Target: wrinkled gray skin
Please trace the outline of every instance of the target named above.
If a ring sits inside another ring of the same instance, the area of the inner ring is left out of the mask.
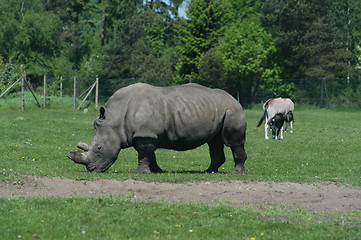
[[[244,147],[245,141],[246,121],[242,106],[231,96],[223,90],[211,89],[195,84],[188,84],[180,86],[162,87],[156,87],[146,84],[138,83],[120,89],[111,96],[107,102],[105,108],[102,108],[94,123],[95,129],[95,136],[91,144],[79,143],[77,147],[85,151],[70,152],[66,155],[75,162],[86,166],[88,171],[104,172],[114,163],[120,150],[133,146],[138,153],[138,164],[137,173],[163,172],[156,162],[155,149],[160,148],[172,149],[181,151],[195,148],[207,143],[209,147],[211,162],[206,172],[217,172],[219,167],[225,162],[224,145],[229,146],[232,151],[235,164],[235,173],[241,173],[245,171],[244,164],[247,157]]]
[[[270,99],[265,102],[263,106],[264,113],[259,122],[257,126],[258,128],[265,119],[265,139],[268,139],[268,133],[267,131],[269,126],[272,132],[272,138],[276,140],[281,132],[280,140],[284,138],[282,134],[284,122],[286,121],[286,130],[289,123],[291,127],[291,131],[292,133],[294,104],[291,99],[287,98],[276,98],[274,99]]]

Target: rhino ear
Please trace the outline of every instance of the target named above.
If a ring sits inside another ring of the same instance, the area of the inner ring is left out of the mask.
[[[104,120],[106,118],[105,115],[105,110],[102,106],[100,109],[99,118],[100,120]]]

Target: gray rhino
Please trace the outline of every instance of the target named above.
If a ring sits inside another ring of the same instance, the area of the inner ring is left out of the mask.
[[[206,143],[208,143],[211,160],[210,167],[204,172],[217,172],[219,167],[225,162],[224,145],[229,146],[232,151],[235,164],[234,173],[241,173],[245,171],[244,164],[247,157],[244,147],[245,142],[246,120],[242,106],[230,95],[221,89],[212,89],[196,84],[188,84],[179,86],[157,87],[142,83],[138,83],[120,89],[113,94],[106,103],[105,108],[100,108],[100,112],[94,122],[95,136],[91,144],[79,142],[77,147],[85,151],[68,152],[67,156],[76,163],[85,165],[88,171],[104,172],[115,162],[121,149],[133,146],[138,153],[138,167],[135,173],[163,172],[156,162],[155,149],[162,148],[182,151],[196,148]]]

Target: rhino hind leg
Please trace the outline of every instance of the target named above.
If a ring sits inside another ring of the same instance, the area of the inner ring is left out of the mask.
[[[231,146],[232,154],[234,159],[235,165],[234,173],[239,173],[241,174],[245,172],[245,169],[244,164],[247,158],[247,155],[244,149],[244,145],[238,145],[236,146]]]
[[[159,173],[163,172],[161,168],[158,165],[156,161],[155,151],[156,149],[156,141],[155,139],[145,138],[137,138],[135,144],[135,148],[138,153],[138,167],[136,171],[136,173]]]
[[[224,144],[220,137],[216,137],[218,138],[214,139],[208,143],[211,162],[209,168],[204,172],[210,173],[214,173],[218,172],[219,167],[225,162],[224,148]]]

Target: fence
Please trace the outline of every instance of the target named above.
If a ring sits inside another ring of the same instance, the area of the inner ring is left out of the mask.
[[[279,96],[286,97],[290,97],[298,104],[304,104],[315,105],[321,107],[343,106],[350,107],[361,107],[361,79],[285,79],[276,81],[272,80],[259,80],[263,85],[263,87],[258,87],[253,95],[243,89],[251,89],[251,86],[247,86],[239,82],[240,88],[226,89],[246,107],[256,103],[261,103],[270,98]],[[79,109],[84,106],[84,102],[88,99],[95,102],[96,109],[98,106],[98,99],[107,100],[117,89],[134,83],[141,82],[147,83],[158,86],[168,86],[173,85],[177,82],[183,82],[186,80],[172,79],[141,79],[137,78],[125,79],[110,79],[100,80],[101,88],[99,88],[99,79],[57,78],[44,76],[44,77],[31,79],[31,85],[28,80],[22,81],[20,77],[10,88],[19,82],[23,82],[23,89],[26,85],[30,89],[37,89],[37,92],[43,92],[43,101],[42,106],[46,108],[48,96],[73,96],[73,109]],[[273,91],[271,91],[264,86],[270,86],[271,82]],[[192,82],[202,82],[192,78]],[[288,84],[287,90],[281,87]],[[40,102],[36,99],[38,105],[40,108]],[[5,91],[0,97],[7,93]],[[32,90],[34,98],[36,98]],[[80,100],[82,102],[77,105]]]
[[[48,106],[49,96],[53,96],[56,95],[62,98],[64,94],[64,90],[63,86],[64,84],[64,80],[62,77],[59,79],[53,78],[49,78],[44,75],[43,77],[42,90],[39,83],[40,83],[39,79],[33,80],[31,84],[29,82],[24,73],[22,76],[9,86],[4,92],[0,94],[0,98],[6,94],[20,83],[21,89],[21,107],[23,112],[25,109],[25,97],[24,99],[25,88],[27,87],[32,94],[39,108],[43,107],[44,109]],[[98,108],[99,84],[99,80],[97,77],[95,80],[85,91],[84,89],[85,83],[90,81],[80,81],[84,84],[78,84],[78,78],[72,78],[73,90],[73,108],[79,110],[83,105],[95,88],[95,94],[94,98],[95,104],[95,108]],[[35,93],[34,88],[37,89],[37,93],[42,92],[43,103],[41,107],[41,105],[38,100]],[[77,100],[81,100],[81,102],[77,107]],[[68,90],[66,95],[71,95],[68,92],[70,88],[68,86]],[[69,86],[70,81],[66,81]],[[79,90],[83,93],[78,94]]]
[[[348,78],[338,79],[327,79],[323,78],[319,79],[287,79],[281,80],[283,84],[293,84],[291,96],[297,103],[302,104],[306,104],[315,105],[321,107],[344,106],[350,107],[351,106],[357,107],[361,106],[361,79],[359,78],[352,79]],[[264,100],[264,98],[258,98],[257,101]]]
[[[266,101],[267,99],[279,96],[292,98],[297,104],[302,104],[313,105],[321,107],[344,106],[350,107],[361,106],[361,79],[329,79],[322,78],[318,79],[292,79],[270,80],[263,79],[257,81],[261,83],[252,95],[250,91],[244,91],[244,89],[252,89],[252,86],[246,86],[247,84],[252,85],[249,83],[243,84],[239,82],[240,87],[228,89],[223,83],[222,87],[218,86],[213,86],[216,87],[223,88],[230,93],[245,106],[249,106],[253,103],[261,103]],[[102,87],[100,94],[106,99],[112,95],[116,89],[138,82],[143,82],[158,86],[168,86],[173,85],[177,82],[185,82],[185,79],[146,79],[133,78],[129,79],[108,79],[101,85],[107,87]],[[202,80],[192,79],[187,82],[204,83]],[[275,91],[271,91],[265,87],[271,85],[266,82],[272,82],[272,89],[276,89]]]

